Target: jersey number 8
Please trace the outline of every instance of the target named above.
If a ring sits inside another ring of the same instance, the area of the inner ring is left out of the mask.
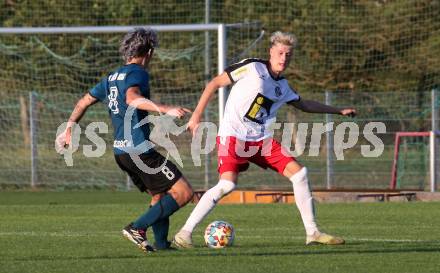
[[[168,180],[170,180],[174,179],[175,175],[167,166],[164,166],[161,170],[162,173],[166,176]]]
[[[118,104],[117,100],[118,90],[116,86],[111,86],[109,92],[110,90],[110,94],[108,96],[109,101],[108,106],[110,110],[111,110],[113,114],[118,114],[119,112]]]

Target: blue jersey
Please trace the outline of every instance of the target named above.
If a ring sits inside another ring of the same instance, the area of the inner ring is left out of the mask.
[[[115,154],[147,152],[152,149],[149,140],[150,130],[148,121],[143,125],[139,126],[139,123],[149,115],[147,111],[135,109],[131,107],[129,108],[126,102],[126,93],[129,88],[135,86],[139,87],[142,96],[148,99],[150,98],[149,81],[149,75],[142,66],[135,64],[130,64],[121,67],[107,76],[90,91],[90,95],[107,105],[114,129],[114,142],[113,146]],[[124,135],[124,126],[126,131]]]

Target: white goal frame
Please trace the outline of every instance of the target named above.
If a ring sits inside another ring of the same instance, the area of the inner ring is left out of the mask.
[[[435,193],[436,189],[436,175],[437,171],[436,166],[436,138],[440,135],[440,131],[427,131],[425,132],[396,132],[395,137],[395,141],[394,156],[392,168],[390,185],[390,189],[395,190],[397,184],[398,162],[399,157],[400,153],[400,145],[402,137],[429,137],[429,162],[430,184],[430,191]]]
[[[230,27],[239,27],[249,24],[243,23],[245,24],[236,23],[238,24],[182,24],[160,25],[142,25],[120,26],[90,26],[68,27],[0,27],[0,35],[5,34],[67,34],[90,33],[125,33],[137,27],[149,27],[159,32],[164,32],[179,31],[183,32],[192,31],[217,31],[218,49],[218,63],[217,70],[219,75],[223,72],[227,65],[226,55],[227,51],[227,45],[226,41],[227,37],[226,29]],[[225,88],[219,88],[218,94],[219,106],[219,125],[222,120],[224,111],[224,108],[227,96]],[[206,62],[210,60],[205,60]]]
[[[181,24],[159,25],[140,25],[118,26],[87,26],[65,27],[0,27],[0,35],[13,35],[36,34],[59,34],[104,33],[125,33],[137,27],[148,27],[159,32],[180,32],[201,31],[205,32],[205,50],[209,50],[209,31],[216,31],[218,44],[218,60],[217,71],[219,76],[223,72],[227,65],[227,28],[240,28],[246,26],[252,25],[255,23],[218,24],[211,23],[204,24]],[[38,156],[36,147],[35,139],[37,130],[36,126],[30,126],[31,152],[31,187],[35,187],[38,183],[37,170],[37,160]],[[218,102],[219,124],[222,122],[227,95],[227,88],[219,88],[218,93]],[[205,75],[209,70],[210,65],[209,53],[205,52]],[[208,171],[205,166],[205,187],[208,188]],[[30,108],[33,104],[33,97],[31,93],[30,98]],[[127,189],[130,184],[127,180]],[[29,110],[32,114],[32,109]]]

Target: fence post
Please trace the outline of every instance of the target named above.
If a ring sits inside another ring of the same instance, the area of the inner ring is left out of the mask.
[[[126,190],[129,191],[131,190],[131,186],[132,182],[130,177],[127,173],[126,178]]]
[[[29,109],[30,131],[30,138],[31,172],[31,188],[35,188],[38,182],[38,146],[37,148],[38,140],[38,124],[37,119],[38,121],[37,102],[37,96],[36,92],[29,92]]]
[[[431,123],[431,129],[432,131],[436,131],[439,129],[438,126],[438,110],[439,98],[437,92],[439,91],[436,89],[432,89],[431,92],[431,106],[432,110]]]
[[[333,133],[332,131],[326,130],[326,187],[327,189],[331,189],[333,184],[333,163],[334,159],[333,152],[333,146],[334,142]],[[326,92],[325,90],[325,104],[330,105],[332,105],[332,92],[327,90]],[[326,114],[326,124],[332,122],[332,117],[330,114]]]
[[[210,57],[210,35],[209,31],[205,31],[205,66],[204,70],[205,74],[205,84],[209,83],[210,73],[211,62]],[[204,165],[205,163],[204,174],[204,186],[205,190],[209,190],[209,181],[210,177],[209,173],[210,169],[210,157],[207,153],[204,158],[205,160]],[[205,0],[205,24],[209,24],[210,22],[210,0]],[[204,117],[205,121],[209,121],[209,110],[205,109]]]
[[[431,131],[429,136],[430,150],[430,190],[431,192],[435,192],[436,190],[436,170],[435,161],[436,153],[435,149],[436,135],[436,131]]]
[[[439,112],[438,108],[439,104],[438,90],[435,88],[431,90],[431,123],[430,146],[430,191],[435,193],[436,189],[437,172],[438,170],[437,165],[437,161],[438,141],[437,139],[439,127],[438,124],[438,116]]]

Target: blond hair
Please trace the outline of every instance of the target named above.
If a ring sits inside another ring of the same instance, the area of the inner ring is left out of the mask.
[[[280,44],[290,46],[294,48],[297,44],[297,39],[295,35],[290,33],[278,31],[277,31],[273,33],[270,38],[271,46],[273,46],[276,44]]]

